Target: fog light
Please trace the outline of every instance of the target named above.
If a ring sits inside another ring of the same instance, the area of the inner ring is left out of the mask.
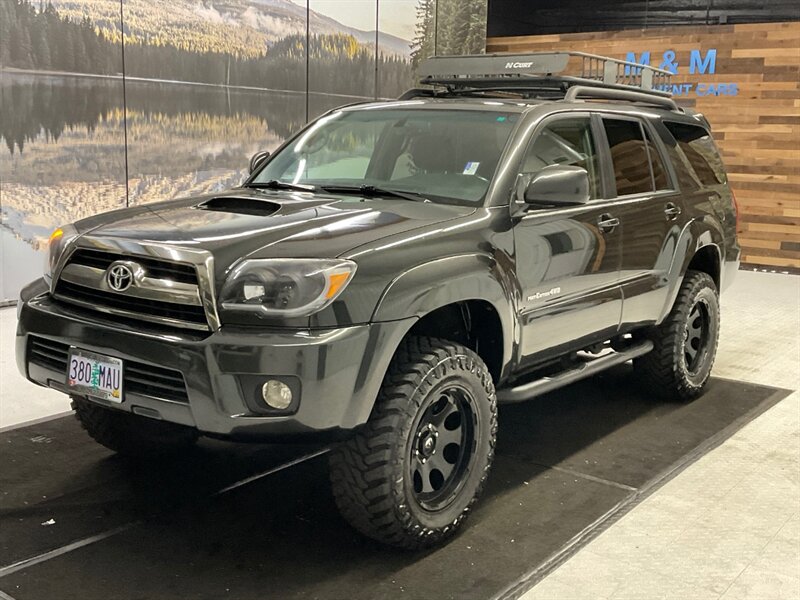
[[[266,404],[273,408],[280,410],[285,410],[291,405],[292,399],[292,393],[289,387],[281,381],[275,380],[269,380],[262,385],[262,397]]]

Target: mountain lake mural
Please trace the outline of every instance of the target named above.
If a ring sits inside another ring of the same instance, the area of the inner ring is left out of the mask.
[[[486,0],[401,0],[91,0],[0,0],[0,301],[14,301],[21,287],[40,272],[47,240],[53,228],[89,215],[125,206],[217,190],[241,183],[251,154],[272,149],[314,117],[338,105],[375,98],[393,98],[414,84],[414,69],[421,59],[432,54],[482,52],[485,45]]]

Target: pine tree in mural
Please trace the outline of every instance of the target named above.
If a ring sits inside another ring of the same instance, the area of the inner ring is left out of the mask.
[[[417,19],[414,38],[411,45],[411,64],[415,70],[421,61],[431,55],[458,55],[482,53],[485,48],[487,13],[487,0],[419,0],[417,7]]]
[[[21,69],[106,74],[118,74],[121,70],[121,49],[119,43],[110,39],[106,30],[97,29],[86,16],[79,21],[59,14],[50,3],[36,7],[28,0],[0,0],[0,57],[4,66]],[[293,34],[278,40],[261,54],[252,57],[235,55],[227,52],[191,50],[173,45],[126,41],[126,69],[128,76],[283,89],[303,89],[305,85],[305,35]],[[352,35],[338,33],[312,36],[310,42],[311,56],[315,66],[314,78],[319,90],[333,93],[371,95],[374,87],[369,82],[375,69],[374,50],[367,45],[359,43]],[[384,80],[404,88],[410,73],[409,64],[394,56],[381,53],[378,58],[378,70]]]
[[[116,57],[120,56],[120,48],[98,33],[88,18],[78,22],[59,15],[52,4],[40,5],[38,9],[28,0],[0,0],[0,65],[22,69],[74,71],[98,74],[112,74],[119,71]]]
[[[454,55],[475,54],[483,52],[485,48],[487,13],[487,0],[438,0],[436,8],[436,43],[435,54],[440,55]]]
[[[434,54],[435,32],[435,22],[436,0],[419,0],[416,11],[416,20],[415,33],[411,45],[411,60],[412,68],[416,69],[422,60]]]

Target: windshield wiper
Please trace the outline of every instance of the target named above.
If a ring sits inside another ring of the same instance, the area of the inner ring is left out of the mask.
[[[334,185],[324,185],[320,188],[326,191],[347,194],[356,194],[368,197],[383,196],[395,197],[413,201],[431,202],[428,198],[415,192],[397,190],[369,185],[352,186]]]
[[[251,182],[243,185],[242,187],[258,189],[290,190],[299,191],[312,192],[316,190],[315,186],[309,185],[288,183],[277,180],[270,180],[265,182]]]

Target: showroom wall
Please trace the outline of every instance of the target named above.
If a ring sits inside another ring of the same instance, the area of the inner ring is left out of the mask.
[[[56,226],[105,210],[224,188],[241,182],[250,156],[259,149],[273,149],[312,117],[337,105],[377,97],[395,97],[413,84],[416,64],[429,55],[484,51],[487,0],[203,0],[0,0],[0,233],[0,302],[15,298],[21,286],[38,275],[47,238]]]
[[[780,0],[760,4],[738,0],[629,0],[624,2],[568,0],[559,3],[525,0],[490,0],[487,47],[488,52],[523,52],[561,50],[584,51],[623,59],[630,58],[674,71],[672,91],[680,104],[693,107],[708,117],[720,147],[740,209],[739,231],[745,265],[783,271],[800,271],[800,20],[800,9],[795,1]]]
[[[790,21],[800,19],[800,8],[796,0],[770,0],[766,1],[746,0],[507,0],[489,0],[488,35],[492,37],[607,31],[690,25],[715,25]]]

